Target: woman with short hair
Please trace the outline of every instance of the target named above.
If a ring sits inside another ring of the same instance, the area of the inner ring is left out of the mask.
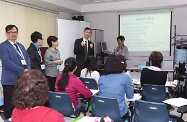
[[[128,112],[128,108],[125,102],[124,94],[126,94],[126,97],[130,99],[134,97],[134,93],[132,87],[132,82],[130,78],[127,74],[121,73],[123,72],[123,68],[121,65],[121,61],[118,56],[112,55],[111,54],[106,60],[104,71],[104,75],[99,78],[99,81],[98,86],[99,84],[100,93],[99,95],[103,97],[113,98],[117,99],[119,105],[120,113],[121,116],[123,120],[125,120],[129,117]]]
[[[115,55],[122,55],[126,57],[124,58],[128,58],[129,54],[127,46],[125,46],[124,41],[125,41],[125,37],[121,35],[122,36],[119,36],[117,37],[117,41],[118,45],[115,50]]]
[[[48,84],[47,80],[43,74],[38,70],[34,69],[34,70],[27,71],[25,72],[17,79],[12,97],[12,102],[15,107],[12,113],[11,121],[14,122],[65,122],[63,115],[52,109],[47,107],[43,106],[48,100],[49,97],[48,92]]]
[[[58,49],[57,48],[59,43],[58,42],[58,38],[54,36],[50,36],[47,38],[47,42],[49,46],[49,47],[46,51],[44,56],[45,70],[45,74],[48,79],[49,89],[51,91],[55,91],[55,86],[56,78],[59,74],[59,70],[61,65],[63,62],[60,58],[60,53]]]
[[[162,53],[161,53],[157,51],[153,51],[153,53],[152,51],[149,57],[149,62],[150,66],[149,68],[145,68],[142,70],[140,79],[141,85],[146,84],[161,85],[165,85],[167,78],[167,72],[163,71],[161,71],[161,65],[163,60],[163,56]]]

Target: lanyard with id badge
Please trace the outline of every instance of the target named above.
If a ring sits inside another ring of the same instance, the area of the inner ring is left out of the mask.
[[[41,53],[40,49],[38,49],[38,53],[41,59],[41,62],[43,62]],[[44,70],[45,69],[45,65],[43,64],[41,64],[41,69]]]
[[[57,69],[59,70],[61,65],[57,65]]]
[[[16,48],[17,52],[21,58],[21,61],[22,65],[27,65],[27,64],[22,53],[20,49],[19,49],[17,44],[14,44],[14,45]]]

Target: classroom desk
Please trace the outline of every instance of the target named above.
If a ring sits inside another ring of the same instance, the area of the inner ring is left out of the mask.
[[[140,94],[136,93],[135,93],[133,98],[131,99],[126,98],[126,95],[124,95],[126,103],[128,101],[133,101],[141,99],[142,96]],[[90,89],[93,95],[95,95],[99,93],[99,90],[96,90]]]
[[[173,98],[165,100],[163,102],[170,105],[174,106],[179,107],[186,105],[187,105],[187,99],[183,98]],[[180,102],[179,103],[179,101],[180,101]]]
[[[166,81],[166,82],[165,86],[168,87],[176,87],[176,86],[178,83],[178,81],[176,80],[172,81]],[[132,79],[132,83],[135,85],[140,85],[140,79]]]
[[[139,100],[143,97],[138,93],[134,93],[134,97],[131,99],[126,98],[126,94],[125,97],[125,101],[128,102],[132,102],[136,100]]]
[[[127,67],[127,70],[130,71],[136,71],[141,72],[143,68],[133,67]],[[170,73],[168,72],[172,73],[175,71],[173,70],[162,69],[161,71],[164,71]]]

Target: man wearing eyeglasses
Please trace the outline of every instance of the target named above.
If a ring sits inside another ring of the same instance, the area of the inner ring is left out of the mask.
[[[36,31],[32,33],[30,37],[32,42],[27,50],[28,53],[30,57],[31,63],[31,69],[37,69],[43,72],[44,72],[45,65],[44,65],[41,53],[40,48],[43,44],[43,41],[42,34],[39,32]]]
[[[17,43],[18,33],[18,28],[14,25],[7,25],[5,29],[6,33],[7,40],[1,43],[0,46],[0,58],[2,62],[2,67],[1,82],[3,87],[4,103],[4,113],[5,119],[9,119],[10,118],[12,113],[13,107],[11,103],[11,98],[12,94],[15,84],[16,80],[22,73],[31,69],[30,63],[30,59],[27,52],[24,47],[23,45],[18,42]]]

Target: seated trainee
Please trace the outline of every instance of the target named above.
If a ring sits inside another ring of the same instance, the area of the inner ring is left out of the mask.
[[[80,77],[87,78],[91,78],[95,79],[98,84],[98,80],[100,76],[100,75],[98,71],[96,71],[97,69],[97,62],[95,57],[93,56],[89,56],[86,62],[86,68],[85,68],[81,70],[81,73]]]
[[[141,85],[146,84],[162,85],[165,85],[167,77],[167,72],[161,71],[161,64],[163,60],[163,56],[160,52],[156,51],[154,51],[150,54],[149,59],[150,66],[149,68],[145,68],[142,70],[140,79]]]
[[[13,94],[12,100],[13,104],[15,107],[12,114],[11,121],[14,122],[65,122],[63,115],[52,109],[47,107],[43,106],[45,104],[49,97],[48,94],[48,84],[47,80],[43,74],[38,70],[35,69],[35,70],[26,71],[17,79],[15,87]]]
[[[104,75],[99,78],[99,83],[98,83],[100,90],[100,96],[111,98],[113,98],[117,99],[119,106],[121,116],[123,120],[127,119],[129,117],[128,114],[128,108],[125,102],[124,94],[126,94],[126,97],[130,99],[133,98],[134,95],[132,87],[132,82],[127,74],[122,73],[123,71],[123,69],[121,65],[121,61],[118,56],[110,55],[106,60],[104,71]]]
[[[77,67],[76,60],[74,58],[70,57],[65,60],[64,67],[62,74],[59,75],[56,80],[55,87],[55,91],[58,92],[64,92],[68,94],[69,95],[74,107],[77,113],[78,111],[79,113],[80,109],[85,108],[86,105],[82,103],[82,102],[78,100],[78,95],[76,95],[80,93],[84,98],[90,98],[92,96],[92,92],[88,89],[78,77],[73,74],[76,71]]]

